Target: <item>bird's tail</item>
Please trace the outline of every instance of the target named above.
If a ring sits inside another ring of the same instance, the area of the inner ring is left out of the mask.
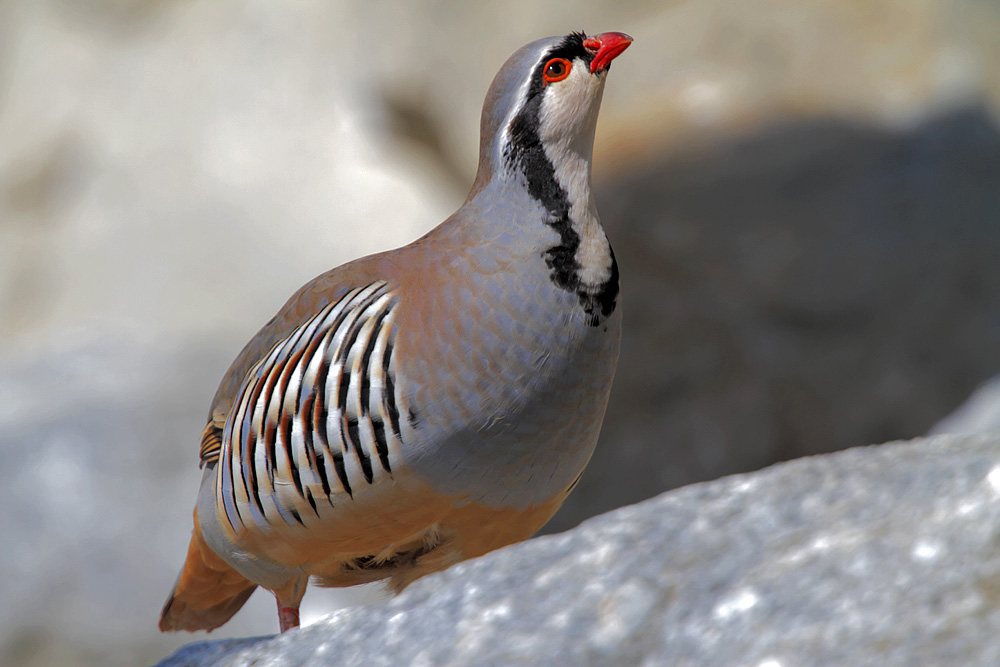
[[[201,532],[196,511],[193,532],[185,562],[176,583],[161,612],[159,626],[160,631],[197,630],[211,631],[228,621],[243,605],[256,588],[256,584],[247,579],[222,560],[206,543]]]

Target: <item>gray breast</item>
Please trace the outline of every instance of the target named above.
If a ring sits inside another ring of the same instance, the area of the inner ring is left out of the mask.
[[[422,392],[429,404],[414,400],[419,418],[413,444],[408,442],[406,462],[443,492],[459,494],[490,506],[524,508],[550,499],[575,481],[592,454],[603,418],[620,346],[620,309],[593,327],[576,294],[562,289],[547,279],[547,268],[539,261],[535,269],[543,275],[537,281],[526,275],[481,278],[482,285],[472,285],[477,297],[461,313],[449,339],[440,341],[448,360],[443,368],[421,368],[422,377],[411,380],[447,388],[441,392]]]

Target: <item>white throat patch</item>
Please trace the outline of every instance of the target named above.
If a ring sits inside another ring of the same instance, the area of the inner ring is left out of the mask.
[[[604,84],[604,76],[593,76],[583,59],[575,59],[568,78],[546,85],[539,111],[539,136],[547,157],[553,166],[556,180],[566,193],[570,206],[569,214],[571,226],[581,239],[575,258],[580,267],[579,277],[583,286],[596,288],[604,284],[611,276],[613,262],[609,242],[600,224],[590,188],[592,147]]]

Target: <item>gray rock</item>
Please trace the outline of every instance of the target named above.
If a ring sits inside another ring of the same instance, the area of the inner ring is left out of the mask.
[[[930,434],[973,434],[994,431],[1000,431],[1000,375],[982,384],[961,406],[941,420],[931,429]]]
[[[568,533],[531,540],[421,580],[398,597],[380,606],[340,611],[312,626],[268,640],[251,639],[244,645],[193,644],[161,663],[159,667],[211,664],[238,666],[341,665],[639,664],[652,665],[1000,665],[1000,567],[1000,439],[996,436],[943,437],[857,449],[781,464],[759,472],[683,488],[588,521]]]
[[[256,645],[268,640],[270,637],[254,637],[242,639],[228,639],[212,641],[197,642],[187,645],[177,652],[166,661],[173,667],[195,667],[199,665],[217,665],[226,657],[249,650]]]

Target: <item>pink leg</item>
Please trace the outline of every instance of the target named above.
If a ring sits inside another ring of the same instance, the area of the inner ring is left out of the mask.
[[[279,621],[280,625],[280,632],[283,633],[290,629],[299,627],[299,610],[298,606],[283,606],[281,602],[277,601]]]

